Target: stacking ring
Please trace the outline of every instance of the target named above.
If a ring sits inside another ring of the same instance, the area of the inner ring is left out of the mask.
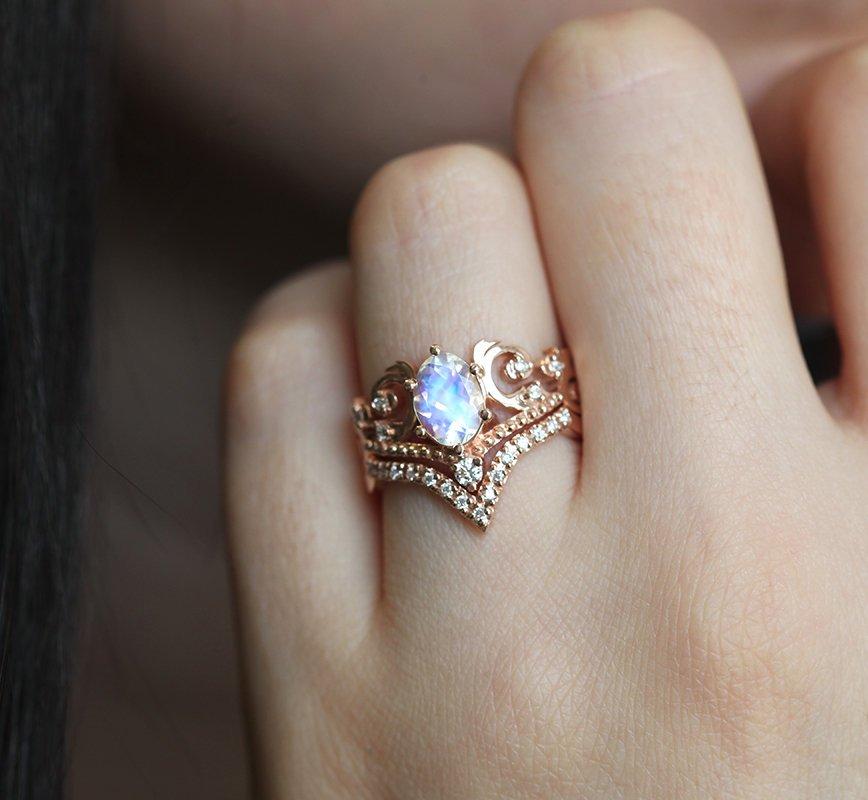
[[[482,339],[474,346],[470,363],[432,344],[429,357],[415,370],[407,362],[397,361],[375,382],[369,397],[358,397],[353,404],[353,419],[359,438],[368,491],[390,481],[415,483],[437,494],[468,520],[485,531],[511,471],[525,453],[561,432],[581,439],[581,418],[578,387],[572,361],[566,347],[551,347],[535,362],[523,348]]]

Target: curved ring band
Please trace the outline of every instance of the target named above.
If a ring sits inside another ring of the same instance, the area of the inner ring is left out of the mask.
[[[560,431],[581,439],[581,419],[578,386],[571,358],[566,348],[551,347],[535,362],[523,348],[482,339],[474,346],[471,363],[432,344],[429,357],[416,370],[405,362],[395,362],[375,383],[369,396],[355,399],[352,416],[359,436],[368,489],[372,491],[379,483],[400,481],[416,483],[438,494],[467,519],[485,531],[511,470],[524,454]]]

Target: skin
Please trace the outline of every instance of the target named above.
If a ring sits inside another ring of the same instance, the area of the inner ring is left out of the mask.
[[[142,92],[207,137],[209,144],[221,143],[269,161],[271,170],[279,171],[322,202],[351,203],[368,177],[387,160],[422,147],[471,138],[508,146],[514,86],[534,48],[555,26],[577,17],[642,7],[645,3],[628,0],[539,0],[530,6],[523,0],[501,0],[495,3],[460,0],[412,0],[400,3],[249,0],[128,0],[119,5],[117,29],[122,46],[121,73]],[[756,101],[777,79],[810,58],[868,33],[868,10],[860,0],[672,0],[664,5],[712,35],[729,60],[749,103]]]
[[[232,798],[248,796],[246,736],[242,721],[236,646],[220,509],[219,389],[226,353],[257,295],[309,262],[345,252],[345,217],[363,183],[388,159],[430,145],[472,138],[514,150],[511,124],[514,88],[533,49],[553,27],[570,19],[634,4],[589,0],[483,3],[347,4],[210,0],[118,0],[114,9],[118,75],[123,97],[103,213],[96,274],[94,414],[89,439],[93,456],[93,506],[78,687],[71,729],[71,795],[75,798]],[[864,216],[858,203],[831,187],[836,167],[855,177],[860,135],[851,134],[865,108],[864,78],[843,54],[868,33],[868,12],[862,2],[693,0],[666,4],[703,30],[723,53],[748,107],[772,193],[793,303],[804,313],[825,310],[825,280],[817,266],[846,260],[839,236],[815,236],[815,219],[822,234],[850,217],[855,237]],[[472,330],[445,342],[447,330],[436,326],[412,341],[395,329],[376,371],[399,355],[422,358],[428,335],[461,352],[479,335]],[[346,400],[360,389],[354,376],[335,394],[334,419],[345,420]],[[852,281],[836,292],[842,308],[859,296]],[[519,504],[528,497],[517,472],[509,492]],[[835,405],[849,395],[826,388],[822,396],[842,419]],[[825,148],[835,121],[853,117],[836,134],[834,147]],[[497,319],[488,319],[484,333],[504,331]],[[299,289],[300,305],[316,308]],[[491,533],[504,523],[504,504]],[[295,610],[274,623],[282,629]]]
[[[868,54],[859,48],[823,66],[804,110],[802,153],[817,206],[836,321],[842,334],[845,370],[823,399],[808,377],[795,335],[771,206],[741,98],[717,48],[693,27],[667,13],[648,11],[574,22],[548,36],[530,61],[516,98],[517,163],[478,146],[450,146],[403,157],[377,172],[358,203],[352,229],[352,266],[321,267],[278,288],[262,302],[230,358],[226,394],[226,498],[261,797],[389,798],[859,798],[868,791],[868,614],[868,366],[866,248],[868,114],[853,108],[868,86]],[[540,351],[559,331],[574,353],[582,388],[585,437],[582,452],[566,438],[545,445],[519,465],[483,538],[440,503],[411,486],[392,486],[373,498],[363,493],[346,416],[355,353],[364,385],[398,355],[421,360],[430,341],[460,353],[482,335],[497,335]]]

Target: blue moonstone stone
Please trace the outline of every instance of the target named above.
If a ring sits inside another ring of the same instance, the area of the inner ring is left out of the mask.
[[[463,445],[472,439],[482,424],[481,413],[485,405],[485,396],[478,380],[471,372],[468,363],[452,353],[441,353],[430,357],[423,362],[416,376],[417,384],[413,391],[414,408],[420,424],[432,439],[445,446]]]

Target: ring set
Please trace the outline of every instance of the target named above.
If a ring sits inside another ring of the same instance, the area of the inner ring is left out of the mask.
[[[578,387],[571,357],[565,348],[551,347],[536,361],[522,348],[482,339],[474,346],[470,362],[433,344],[428,358],[416,369],[401,360],[390,366],[375,383],[369,396],[354,400],[353,421],[359,436],[368,490],[389,482],[413,482],[434,492],[480,529],[485,530],[512,470],[524,454],[561,432],[581,438],[581,418]]]

